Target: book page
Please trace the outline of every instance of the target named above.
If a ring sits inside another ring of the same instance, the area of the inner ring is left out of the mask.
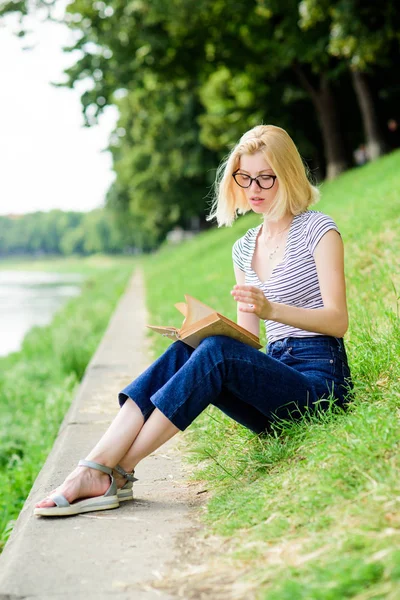
[[[187,312],[186,317],[181,327],[180,332],[181,332],[192,325],[199,320],[203,318],[216,312],[215,310],[196,299],[188,295],[185,295],[187,306]]]
[[[146,325],[146,327],[160,334],[164,337],[167,337],[174,340],[179,338],[179,334],[177,329],[174,327],[170,327],[156,326]]]
[[[187,313],[187,304],[183,302],[179,302],[181,303],[177,303],[174,305],[177,310],[186,317]]]

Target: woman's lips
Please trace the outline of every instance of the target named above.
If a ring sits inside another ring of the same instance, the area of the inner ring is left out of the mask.
[[[251,203],[257,205],[262,203],[263,201],[264,203],[264,199],[255,197],[249,199]]]

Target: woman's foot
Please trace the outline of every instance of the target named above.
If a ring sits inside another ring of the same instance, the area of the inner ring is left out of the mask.
[[[101,496],[107,491],[110,486],[110,476],[105,473],[87,467],[78,466],[65,480],[63,484],[54,490],[44,499],[35,505],[37,508],[50,507],[56,506],[49,496],[56,494],[60,494],[64,496],[70,504],[76,499],[91,498]]]
[[[117,489],[120,489],[126,484],[127,480],[126,478],[125,478],[114,470],[113,471],[113,476],[115,480],[117,485]]]

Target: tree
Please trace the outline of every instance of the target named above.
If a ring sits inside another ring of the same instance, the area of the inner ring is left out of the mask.
[[[372,65],[371,48],[376,48],[375,56],[385,56],[381,40],[398,39],[388,26],[393,1],[383,0],[384,17],[371,0],[295,0],[157,0],[126,3],[121,0],[97,1],[76,0],[67,6],[65,19],[74,32],[75,42],[65,50],[79,53],[79,59],[66,71],[68,87],[83,79],[91,81],[91,86],[81,97],[87,125],[92,125],[107,104],[116,104],[120,111],[120,120],[110,145],[117,177],[107,196],[108,205],[119,211],[124,240],[147,249],[155,247],[174,224],[186,225],[193,215],[204,215],[206,208],[205,193],[211,183],[218,160],[247,128],[260,122],[273,122],[286,128],[300,146],[301,153],[316,160],[324,152],[328,179],[334,177],[349,166],[348,141],[358,136],[359,120],[355,112],[356,102],[346,93],[350,84],[349,65],[356,55],[354,47],[367,65]],[[361,107],[370,140],[378,140],[366,86],[369,73],[362,71],[358,60],[358,70],[352,70],[353,85],[364,100]],[[384,25],[385,32],[370,39],[376,19]],[[342,111],[344,94],[347,100],[346,115]],[[352,44],[351,56],[346,54],[350,39]]]
[[[176,83],[165,82],[151,72],[145,72],[141,85],[131,91],[117,103],[120,113],[116,135],[110,146],[113,156],[118,185],[114,188],[121,194],[120,204],[125,201],[132,216],[136,216],[140,225],[147,233],[156,232],[155,242],[161,240],[174,225],[189,226],[191,219],[199,214],[205,223],[207,186],[212,182],[211,169],[217,160],[199,142],[199,127],[195,124],[200,108],[192,82],[186,79]]]
[[[64,212],[60,210],[32,213],[11,217],[0,217],[0,255],[4,256],[16,254],[71,254],[114,253],[124,251],[126,246],[115,221],[114,215],[105,209],[97,209],[87,213],[73,212]]]
[[[249,110],[255,115],[260,116],[259,121],[281,112],[275,122],[282,124],[286,120],[282,112],[282,97],[292,104],[298,99],[303,102],[305,93],[310,98],[316,109],[325,151],[328,178],[333,177],[348,167],[349,160],[336,107],[334,89],[345,68],[339,61],[326,53],[325,48],[329,40],[329,29],[324,23],[305,34],[299,27],[298,1],[256,0],[251,2],[227,0],[204,0],[191,7],[190,19],[183,9],[175,14],[175,31],[184,31],[195,34],[202,30],[204,53],[212,57],[213,69],[202,68],[203,91],[201,95],[207,113],[199,118],[203,128],[209,129],[218,117],[228,118],[228,129],[232,129],[240,114]],[[227,110],[232,92],[238,100],[252,97],[255,101],[251,108],[238,105],[230,114]],[[224,105],[224,110],[214,110],[212,93],[207,99],[208,92],[217,89],[220,94],[214,104]],[[228,73],[239,86],[238,93],[225,81]],[[201,138],[204,144],[209,138],[203,129]],[[188,7],[188,2],[180,0],[179,7]],[[221,103],[223,89],[227,94],[225,101]],[[298,89],[300,83],[303,92]]]
[[[300,3],[301,27],[305,30],[318,26],[323,22],[329,25],[330,37],[327,49],[330,54],[346,62],[351,72],[354,91],[360,108],[369,158],[373,160],[383,154],[387,148],[385,138],[380,126],[377,105],[370,82],[370,78],[376,70],[387,66],[391,48],[398,45],[400,20],[397,6],[393,0],[383,0],[378,3],[373,0],[304,0]]]
[[[99,2],[88,5],[84,0],[76,0],[67,8],[72,27],[79,27],[81,38],[69,49],[83,51],[83,57],[67,71],[70,86],[80,78],[89,77],[93,80],[93,87],[82,98],[86,117],[90,123],[107,103],[113,101],[113,94],[121,88],[131,91],[142,86],[143,72],[149,71],[163,81],[174,85],[195,77],[200,85],[212,75],[212,71],[223,65],[236,72],[247,65],[262,64],[264,80],[274,81],[288,76],[288,71],[294,72],[316,108],[321,129],[328,168],[328,178],[336,175],[347,167],[348,161],[335,104],[333,86],[342,71],[340,62],[326,54],[325,48],[329,38],[329,30],[324,23],[305,36],[298,26],[298,1],[294,0],[279,3],[274,0],[255,0],[251,2],[227,0],[202,0],[194,4],[185,0],[177,0],[173,3],[162,0],[152,2],[128,4],[115,0],[109,5]]]

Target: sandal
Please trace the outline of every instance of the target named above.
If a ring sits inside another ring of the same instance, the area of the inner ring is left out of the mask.
[[[113,509],[119,507],[119,501],[116,483],[112,474],[112,469],[103,465],[90,461],[84,460],[80,460],[78,466],[85,466],[100,471],[109,475],[111,480],[110,486],[104,495],[75,501],[71,505],[63,495],[59,494],[55,494],[49,497],[57,506],[52,507],[38,507],[34,509],[34,514],[40,516],[69,516],[94,511]]]
[[[133,486],[133,482],[138,480],[134,475],[134,469],[131,473],[127,473],[120,465],[115,465],[114,469],[117,473],[124,477],[127,481],[123,487],[117,490],[117,495],[120,502],[131,500],[133,500],[133,492],[132,488]]]

